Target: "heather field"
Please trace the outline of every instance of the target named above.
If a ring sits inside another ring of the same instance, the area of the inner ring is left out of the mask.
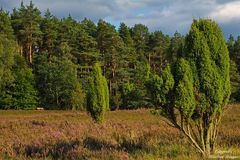
[[[151,110],[145,110],[130,110],[112,111],[107,114],[107,121],[103,124],[95,124],[86,113],[71,111],[0,111],[0,159],[102,159],[106,160],[111,159],[121,159],[125,160],[132,159],[148,160],[157,159],[192,159],[201,159],[201,156],[188,144],[187,139],[176,130],[167,124],[162,117],[151,114]],[[217,150],[218,157],[231,156],[235,159],[240,153],[240,105],[231,105],[224,115],[219,136]]]

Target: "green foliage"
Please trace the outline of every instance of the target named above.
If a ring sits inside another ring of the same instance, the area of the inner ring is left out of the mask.
[[[189,33],[186,38],[186,56],[190,64],[193,68],[193,75],[195,83],[195,87],[197,91],[201,98],[200,101],[206,103],[203,105],[201,105],[201,108],[207,109],[210,114],[212,114],[216,111],[221,112],[223,106],[227,104],[230,94],[230,83],[229,70],[230,68],[228,51],[226,46],[225,41],[219,28],[216,23],[215,23],[210,20],[199,20],[199,22],[194,22]]]
[[[97,32],[97,27],[93,21],[89,19],[85,18],[84,19],[81,23],[83,27],[83,28],[88,34],[89,35],[95,38],[96,38]]]
[[[14,57],[16,50],[16,44],[14,40],[13,30],[11,26],[11,21],[8,14],[2,10],[0,10],[0,92],[4,91],[4,87],[7,85],[12,83],[14,79],[13,74],[12,76],[11,68],[14,63]]]
[[[4,11],[1,8],[0,13],[0,34],[2,34],[6,36],[6,38],[13,40],[14,38],[13,30],[11,24],[11,20],[8,13]]]
[[[239,54],[240,52],[240,36],[238,36],[236,40],[231,36],[230,35],[228,42],[227,41],[228,47],[230,54],[231,59],[237,63],[238,67],[239,70],[240,58]]]
[[[119,36],[121,37],[123,41],[126,45],[126,46],[131,47],[133,46],[133,42],[130,32],[129,28],[123,23],[121,23],[119,29]]]
[[[85,93],[82,88],[80,84],[77,84],[77,85],[74,91],[72,92],[71,99],[72,110],[78,110],[85,111],[86,109],[85,104],[86,106]]]
[[[168,63],[167,62],[167,51],[169,47],[170,41],[170,40],[169,36],[165,35],[160,31],[156,31],[152,33],[151,33],[149,37],[148,45],[148,63],[149,63],[151,67],[153,72],[158,73],[160,74],[164,68],[165,68]]]
[[[239,35],[235,41],[234,37],[231,34],[227,42],[229,52],[231,60],[230,65],[230,70],[231,88],[232,88],[231,93],[231,102],[233,102],[235,103],[240,101],[240,95],[239,97],[240,89],[240,85],[239,81],[240,76],[239,72],[240,60],[240,39]]]
[[[156,106],[157,107],[163,107],[167,104],[170,104],[171,102],[171,95],[169,95],[169,92],[173,89],[174,83],[173,75],[172,75],[170,66],[168,65],[164,70],[161,77],[156,74],[151,74],[147,82],[146,81],[146,86],[150,95],[151,95],[151,98]]]
[[[34,109],[36,108],[38,103],[37,100],[37,92],[35,88],[34,89],[35,83],[35,79],[31,68],[29,68],[25,61],[21,56],[17,55],[15,58],[15,63],[13,66],[13,72],[15,79],[15,80],[14,84],[10,87],[11,95],[14,99],[13,106],[14,109]]]
[[[31,64],[32,64],[33,59],[33,55],[35,47],[37,44],[41,39],[41,32],[40,28],[41,14],[40,10],[34,6],[34,5],[31,0],[29,4],[30,5],[25,6],[22,1],[20,8],[18,9],[14,9],[12,15],[11,13],[12,25],[13,29],[17,39],[18,45],[19,43],[20,54],[24,56],[27,61]]]
[[[98,123],[102,123],[104,121],[105,117],[105,113],[108,109],[109,111],[109,96],[107,82],[105,78],[102,74],[102,72],[99,64],[97,63],[96,63],[93,68],[92,75],[89,79],[89,89],[87,95],[87,110],[90,114],[93,119],[94,120]]]
[[[135,84],[131,83],[125,83],[124,85],[123,83],[122,90],[122,102],[121,106],[123,106],[120,108],[129,109],[135,109],[141,107],[148,107],[144,105],[146,105],[146,102],[144,102],[143,97],[141,91]]]
[[[146,58],[147,58],[145,54],[147,49],[147,45],[149,38],[149,32],[147,26],[146,26],[142,24],[136,24],[131,30],[132,38],[134,42],[134,46],[138,55],[139,55],[139,59],[142,60],[146,60]]]
[[[76,67],[71,61],[64,57],[61,58],[53,57],[51,63],[47,61],[47,53],[40,53],[35,59],[35,71],[37,78],[37,85],[41,99],[41,103],[47,108],[52,109],[56,108],[59,109],[72,109],[71,102],[72,95],[77,96],[74,94],[80,94],[81,90],[80,92],[79,83],[77,77],[77,72]]]
[[[239,102],[240,98],[239,93],[240,95],[240,76],[237,65],[236,64],[232,59],[230,62],[230,72],[231,88],[231,102]]]
[[[7,13],[0,11],[0,17],[1,21],[0,26],[1,30],[0,35],[0,109],[34,109],[37,104],[37,93],[33,86],[34,86],[35,82],[34,76],[31,69],[27,66],[24,59],[18,55],[16,55],[16,44],[14,40],[13,29],[12,31],[10,20]]]
[[[194,84],[192,71],[190,66],[188,62],[184,59],[180,59],[177,63],[175,67],[176,67],[175,74],[175,78],[177,82],[176,81],[175,88],[176,86],[174,95],[175,97],[174,101],[174,105],[176,105],[181,113],[182,116],[183,114],[184,119],[188,120],[193,114],[196,106],[196,103],[194,94],[194,90],[193,86]]]
[[[147,83],[147,87],[151,94],[155,104],[162,107],[163,115],[170,120],[174,126],[182,131],[189,139],[196,148],[205,156],[207,156],[214,151],[214,147],[217,134],[216,134],[220,119],[224,108],[228,102],[230,94],[229,57],[227,47],[220,29],[216,23],[211,20],[199,19],[201,20],[194,20],[188,35],[186,37],[183,55],[182,58],[178,59],[171,74],[170,66],[165,69],[161,76],[153,75]],[[180,119],[178,118],[178,114],[180,115]]]
[[[147,91],[145,86],[145,82],[148,80],[150,73],[150,67],[147,63],[139,61],[138,61],[135,66],[136,68],[131,72],[130,70],[132,77],[124,83],[121,84],[121,91],[123,103],[121,106],[121,108],[126,108],[133,109],[145,107],[147,108],[152,106],[151,102],[150,104],[147,95]],[[131,86],[132,90],[128,90],[130,95],[124,93],[123,91],[124,87],[129,88],[128,85]]]
[[[41,52],[46,51],[49,53],[49,59],[51,59],[51,57],[57,49],[56,43],[57,44],[58,33],[57,31],[59,26],[59,22],[57,18],[53,16],[49,10],[47,10],[44,17],[41,22],[40,27],[40,28],[42,32],[42,43],[40,48],[41,50]]]
[[[35,109],[37,106],[37,92],[35,88],[34,89],[35,81],[33,73],[32,75],[32,70],[28,67],[24,59],[18,55],[15,56],[14,64],[12,67],[12,72],[14,79],[14,81],[6,86],[5,88],[5,92],[1,95],[0,106],[3,109]]]
[[[115,27],[108,23],[102,20],[99,20],[98,24],[97,33],[97,37],[98,49],[100,50],[100,54],[102,55],[100,59],[102,61],[103,67],[103,73],[106,78],[107,78],[109,86],[110,101],[113,102],[114,96],[115,98],[118,93],[119,87],[119,84],[121,84],[121,79],[118,79],[117,76],[123,73],[121,69],[120,68],[123,63],[124,58],[124,44],[122,40],[115,29]]]
[[[0,90],[4,89],[3,88],[14,80],[14,78],[11,71],[11,68],[14,63],[14,54],[16,46],[14,42],[14,41],[11,40],[5,37],[5,35],[1,34],[0,35]]]
[[[230,56],[230,58],[233,58],[234,57],[235,59],[234,55],[235,57],[234,52],[235,40],[233,36],[231,35],[230,35],[228,40],[227,43],[228,48]]]
[[[177,61],[178,57],[181,57],[182,55],[184,43],[184,35],[183,37],[180,33],[176,32],[175,31],[174,37],[171,38],[170,45],[168,49],[167,60],[171,63],[175,63]]]
[[[77,34],[77,42],[78,42],[76,46],[77,46],[77,50],[75,51],[74,55],[76,58],[79,65],[84,66],[93,66],[95,62],[99,59],[100,59],[100,54],[98,49],[97,48],[97,43],[95,38],[90,35],[90,33],[87,33],[84,29],[83,31],[84,25],[82,28],[82,25]]]

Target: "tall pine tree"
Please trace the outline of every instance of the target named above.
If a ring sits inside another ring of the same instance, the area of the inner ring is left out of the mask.
[[[38,42],[40,41],[41,33],[40,29],[41,13],[34,5],[31,0],[29,6],[26,6],[21,1],[21,5],[19,9],[14,9],[12,15],[11,14],[12,24],[15,35],[16,35],[19,47],[19,51],[22,56],[24,56],[29,64],[32,64],[33,60],[33,56],[34,52],[38,50],[39,48]]]

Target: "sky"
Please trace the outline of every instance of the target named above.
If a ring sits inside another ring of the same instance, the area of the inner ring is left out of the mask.
[[[100,18],[105,20],[116,26],[117,29],[121,21],[130,26],[140,23],[148,26],[150,31],[161,30],[164,34],[172,35],[177,31],[185,35],[189,29],[193,19],[204,18],[210,18],[215,20],[221,28],[226,39],[231,34],[235,36],[240,35],[240,0],[32,0],[35,5],[44,13],[48,8],[55,15],[60,18],[66,17],[70,14],[75,19],[81,21],[84,17],[89,18],[95,22],[97,22]],[[0,0],[0,7],[11,12],[14,7],[19,8],[21,0]],[[29,0],[23,0],[24,4],[29,4]]]

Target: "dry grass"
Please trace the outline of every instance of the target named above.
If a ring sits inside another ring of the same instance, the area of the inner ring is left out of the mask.
[[[107,121],[101,125],[93,123],[87,114],[79,112],[69,111],[0,111],[0,159],[102,159],[106,160],[111,159],[121,159],[125,160],[132,159],[148,160],[157,159],[192,159],[201,159],[200,155],[189,145],[185,137],[181,135],[178,131],[167,124],[162,117],[152,115],[149,110],[136,110],[132,111],[115,111],[107,114]],[[240,106],[234,105],[229,108],[224,116],[218,141],[218,151],[224,154],[226,152],[233,156],[240,155],[240,126]]]

